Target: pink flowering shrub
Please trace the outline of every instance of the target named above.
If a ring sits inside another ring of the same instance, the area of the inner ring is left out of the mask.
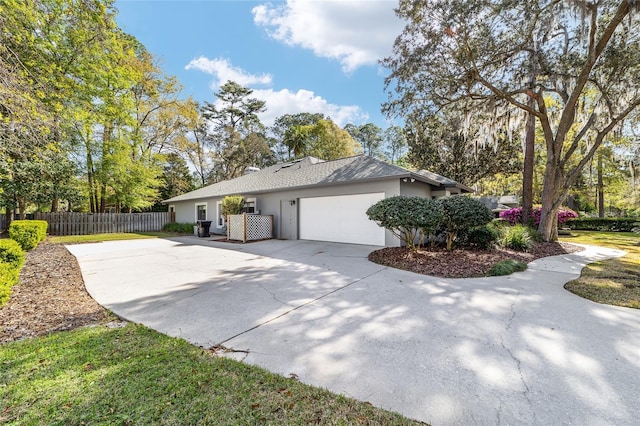
[[[512,225],[522,222],[522,207],[517,207],[501,212],[499,217],[507,221]],[[578,214],[572,210],[567,208],[561,208],[558,214],[558,223],[561,224],[570,220],[578,217]],[[535,206],[532,210],[530,218],[530,222],[536,226],[538,226],[540,222],[542,208],[539,206]]]

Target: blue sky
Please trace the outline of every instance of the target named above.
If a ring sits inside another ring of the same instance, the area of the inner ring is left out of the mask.
[[[229,0],[173,1],[151,0],[117,0],[115,6],[119,10],[117,21],[123,30],[135,36],[159,59],[165,72],[177,76],[184,88],[182,93],[199,101],[214,101],[214,91],[227,80],[233,80],[254,90],[254,96],[267,101],[267,111],[260,116],[264,124],[269,125],[280,115],[302,112],[320,112],[330,116],[340,126],[350,123],[361,124],[372,122],[386,129],[390,124],[380,112],[381,103],[386,99],[383,83],[385,72],[376,62],[389,54],[394,40],[404,27],[393,11],[398,1],[388,0],[301,0],[277,1]]]

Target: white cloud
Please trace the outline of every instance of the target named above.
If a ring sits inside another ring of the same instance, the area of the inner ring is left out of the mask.
[[[341,62],[344,72],[351,72],[363,65],[371,65],[390,54],[394,40],[402,31],[404,24],[395,14],[393,9],[398,2],[387,0],[328,0],[324,1],[288,0],[286,4],[276,5],[269,3],[259,5],[253,8],[254,23],[267,28],[267,32],[272,38],[292,46],[299,46],[313,51],[317,56],[335,59]]]
[[[303,112],[320,113],[330,117],[335,123],[341,127],[348,123],[360,123],[364,122],[368,119],[368,115],[362,111],[361,107],[354,105],[340,105],[332,104],[320,96],[315,95],[312,91],[301,89],[296,92],[285,89],[276,91],[271,89],[255,89],[252,96],[266,101],[267,110],[259,116],[261,120],[266,126],[271,126],[276,118],[285,114],[294,114]]]
[[[211,83],[214,90],[222,84],[230,80],[244,86],[259,84],[262,85],[270,85],[272,82],[272,76],[268,74],[255,75],[248,73],[240,68],[233,66],[226,58],[207,59],[204,55],[190,61],[185,67],[186,70],[198,70],[214,76],[215,80]]]
[[[331,118],[335,123],[341,127],[348,123],[362,123],[368,119],[368,115],[357,105],[339,105],[330,103],[325,99],[317,95],[312,91],[301,89],[296,92],[286,89],[277,90],[271,89],[259,89],[253,88],[253,97],[266,101],[266,111],[260,114],[261,122],[267,126],[271,126],[277,117],[286,114],[294,114],[303,112],[320,113]],[[229,80],[234,81],[246,87],[258,85],[271,84],[272,78],[270,74],[252,75],[240,68],[234,67],[227,59],[209,59],[205,57],[200,57],[192,61],[184,68],[188,70],[195,69],[214,76],[214,81],[211,82],[211,87],[214,91],[218,89],[220,85]]]

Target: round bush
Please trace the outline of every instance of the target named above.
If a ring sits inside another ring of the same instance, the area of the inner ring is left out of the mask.
[[[36,247],[40,242],[46,238],[46,233],[48,225],[46,221],[36,220],[16,220],[11,222],[9,229],[9,237],[19,243],[23,250],[27,251]]]
[[[13,287],[18,281],[19,274],[18,269],[14,268],[10,264],[6,263],[0,262],[0,306],[4,305],[8,300],[10,296]]]
[[[25,253],[21,246],[15,241],[11,239],[2,239],[0,242],[0,263],[8,264],[13,268],[19,270],[22,266],[24,262],[25,258]]]
[[[527,265],[520,261],[510,259],[506,259],[497,263],[491,268],[487,274],[489,276],[498,276],[509,275],[515,272],[519,272],[523,271],[527,269]]]
[[[486,225],[484,226],[472,228],[464,233],[461,239],[463,246],[480,249],[481,250],[487,250],[493,247],[498,238],[498,232],[496,228],[490,225]]]
[[[442,206],[436,201],[421,197],[395,196],[381,200],[369,208],[366,213],[369,219],[374,221],[380,226],[388,230],[398,237],[408,248],[415,249],[416,242],[421,242],[425,235],[432,233],[440,224],[443,218],[443,213]]]
[[[493,214],[489,208],[481,202],[466,196],[452,196],[438,200],[443,208],[444,217],[443,224],[446,229],[447,237],[447,250],[451,250],[453,246],[453,242],[459,234],[467,232],[472,228],[482,226],[490,222],[493,218]]]

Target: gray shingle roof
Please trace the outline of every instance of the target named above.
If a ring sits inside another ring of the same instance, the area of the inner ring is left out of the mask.
[[[326,161],[311,157],[307,157],[289,162],[282,163],[229,180],[213,184],[164,201],[172,202],[224,196],[236,194],[253,194],[313,186],[339,184],[394,178],[412,177],[435,186],[449,186],[457,183],[434,173],[413,173],[406,169],[363,155],[360,155],[331,161]]]

